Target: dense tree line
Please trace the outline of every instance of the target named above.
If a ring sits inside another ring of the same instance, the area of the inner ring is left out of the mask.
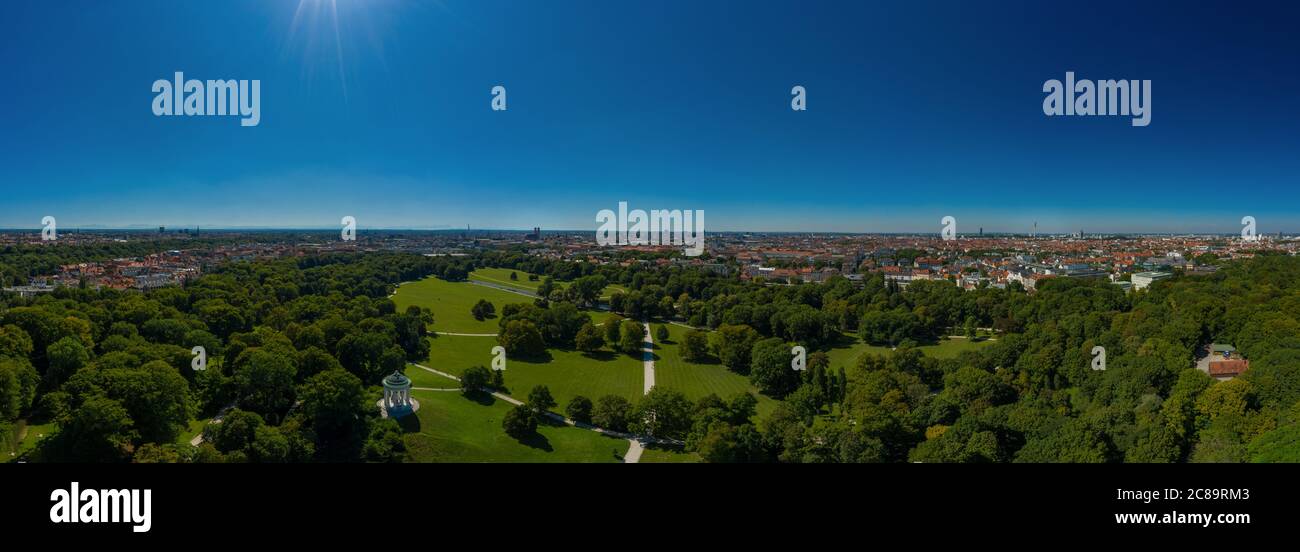
[[[388,296],[397,283],[466,269],[465,259],[374,252],[319,255],[273,261],[227,263],[184,286],[146,292],[65,288],[33,298],[6,297],[0,323],[0,423],[27,417],[56,421],[58,429],[31,456],[36,461],[390,461],[402,458],[401,430],[379,416],[373,401],[380,378],[429,353],[425,332],[433,313],[414,307],[399,313]],[[191,421],[224,412],[223,423],[208,425],[200,448],[174,444]],[[203,346],[208,360],[205,371],[192,369],[194,347]]]
[[[1180,277],[1131,294],[1105,281],[1063,278],[1044,281],[1033,294],[1016,285],[965,291],[946,281],[920,281],[901,289],[879,275],[868,275],[859,287],[840,277],[823,284],[769,284],[719,278],[675,267],[634,273],[626,293],[613,296],[610,307],[628,316],[673,318],[712,332],[692,331],[683,338],[682,355],[693,362],[718,362],[748,377],[765,393],[785,400],[760,429],[767,457],[784,461],[1065,461],[1134,462],[1300,460],[1294,439],[1300,417],[1300,258],[1272,255],[1226,264],[1216,275]],[[888,358],[867,355],[848,366],[828,367],[799,376],[789,369],[790,345],[823,350],[855,334],[869,344],[898,347]],[[1192,366],[1198,350],[1211,342],[1232,343],[1251,361],[1249,371],[1232,381],[1217,382]],[[974,335],[976,327],[993,327],[998,342],[955,359],[926,358],[916,347],[955,333]],[[1090,370],[1091,349],[1103,345],[1109,362],[1106,371]]]
[[[1129,294],[1104,281],[1058,278],[1041,282],[1033,294],[1020,288],[963,290],[948,282],[915,282],[903,289],[875,274],[856,284],[840,277],[821,284],[764,283],[636,257],[608,264],[537,259],[509,249],[466,257],[427,257],[387,253],[339,254],[225,265],[185,286],[142,293],[68,288],[35,298],[5,297],[0,314],[0,423],[34,415],[57,421],[59,429],[32,457],[39,460],[214,461],[397,460],[403,455],[400,427],[379,419],[370,398],[380,377],[429,352],[424,333],[434,314],[415,308],[400,313],[387,297],[396,283],[432,275],[461,280],[477,266],[499,266],[543,275],[551,289],[537,302],[477,308],[484,317],[499,315],[500,341],[512,355],[543,355],[549,347],[641,355],[645,318],[676,320],[697,328],[682,337],[681,352],[691,362],[716,362],[749,378],[763,393],[780,400],[774,412],[755,423],[753,397],[687,399],[675,390],[657,389],[634,402],[615,396],[570,401],[565,414],[602,427],[676,440],[709,461],[854,462],[1063,462],[1300,461],[1300,258],[1269,256],[1225,264],[1212,276],[1181,276]],[[1218,383],[1192,366],[1198,351],[1210,342],[1232,343],[1251,363],[1247,373]],[[997,341],[949,360],[928,357],[917,347],[975,327],[993,327]],[[503,430],[526,437],[555,403],[536,388]],[[824,352],[851,336],[896,350],[833,367]],[[190,420],[224,411],[227,422],[211,424],[198,451],[172,444]],[[597,325],[583,311],[609,282],[626,288],[608,300],[613,313]],[[797,344],[810,350],[806,371],[790,370],[790,349]],[[208,370],[189,369],[195,344],[208,350]],[[1092,347],[1106,348],[1107,370],[1090,369]],[[500,387],[499,372],[484,370],[474,388]]]
[[[1000,320],[1018,332],[1003,334],[988,347],[950,359],[928,358],[907,342],[888,356],[865,355],[848,368],[847,377],[826,387],[806,381],[787,395],[761,429],[766,451],[776,460],[796,462],[1182,462],[1300,461],[1300,448],[1294,439],[1300,418],[1300,259],[1273,257],[1228,265],[1214,276],[1181,277],[1128,296],[1106,282],[1065,279],[1047,281],[1036,293],[976,291],[962,298],[933,285],[909,286],[897,302],[921,319],[972,316],[984,320]],[[1193,367],[1198,350],[1210,342],[1234,343],[1251,362],[1249,371],[1234,380],[1218,382]],[[715,334],[727,361],[743,366],[743,346],[728,352],[726,343],[754,341],[759,331],[723,326]],[[1100,345],[1107,351],[1106,370],[1091,370],[1091,348]],[[761,339],[750,349],[750,372],[760,369]]]

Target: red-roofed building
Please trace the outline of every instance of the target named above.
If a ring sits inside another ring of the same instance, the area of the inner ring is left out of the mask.
[[[1210,376],[1220,380],[1232,379],[1247,370],[1249,366],[1248,360],[1240,359],[1227,360],[1211,361],[1208,370]]]

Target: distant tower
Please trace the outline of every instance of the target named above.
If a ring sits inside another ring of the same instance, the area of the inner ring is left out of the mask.
[[[159,234],[163,234],[165,231],[165,227],[163,226],[159,226],[158,232]]]
[[[979,229],[979,236],[982,237],[983,233],[983,229],[981,226]]]

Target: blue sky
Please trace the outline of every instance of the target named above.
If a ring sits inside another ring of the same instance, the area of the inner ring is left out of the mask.
[[[595,213],[627,200],[633,208],[705,209],[708,230],[938,231],[943,215],[957,216],[960,231],[1028,231],[1035,220],[1042,231],[1237,231],[1242,215],[1256,216],[1260,232],[1300,232],[1300,37],[1294,30],[1300,7],[1251,2],[1089,2],[1085,5],[1035,1],[795,2],[487,0],[437,2],[265,0],[219,2],[17,2],[0,22],[0,227],[37,227],[42,216],[55,215],[61,228],[98,225],[335,227],[343,215],[357,216],[359,227],[595,229]],[[231,117],[154,117],[152,83],[179,71],[196,79],[261,79],[261,124],[247,129]],[[1140,129],[1123,117],[1045,117],[1043,81],[1063,78],[1067,70],[1084,78],[1153,80],[1152,123]],[[808,111],[790,110],[790,88],[797,84],[808,89]],[[490,89],[506,85],[509,110],[492,112]]]

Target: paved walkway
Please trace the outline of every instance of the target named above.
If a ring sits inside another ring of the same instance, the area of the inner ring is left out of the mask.
[[[624,456],[624,463],[638,463],[644,449],[641,443],[634,439],[629,439],[631,444],[628,451]]]
[[[527,289],[500,284],[485,280],[471,278],[469,282],[474,284],[492,288],[533,298],[537,298],[541,297],[535,292]],[[608,305],[600,302],[600,300],[608,300],[608,297],[602,297],[597,300],[597,304],[592,307],[594,310],[603,311],[609,311]]]
[[[644,383],[643,394],[648,394],[655,385],[654,348],[653,336],[648,321],[643,321],[643,327],[645,334],[643,342],[643,364],[644,372],[643,379]],[[638,463],[644,449],[642,441],[634,437],[629,439],[630,445],[628,453],[624,455],[624,463]]]
[[[629,450],[624,456],[624,463],[637,463],[643,450],[643,445],[659,443],[682,445],[677,441],[641,436],[609,430],[573,420],[549,411],[544,414],[552,419],[574,427],[591,431],[616,438],[627,439],[629,443]],[[415,363],[409,364],[437,375],[457,381],[461,380],[456,376]],[[524,403],[508,395],[497,392],[491,392],[492,396],[513,405],[523,405]],[[416,389],[433,390],[424,388],[414,388]]]
[[[643,344],[644,387],[643,393],[648,394],[655,384],[653,341],[649,324],[647,320],[643,325],[645,333]]]
[[[469,281],[480,281],[489,282],[494,284],[507,286],[525,291],[529,291],[535,289],[524,284],[520,284],[518,280],[514,281],[502,280],[494,278],[490,278],[479,274],[474,274],[469,277]],[[541,283],[541,279],[537,280],[539,287]]]
[[[209,421],[206,425],[221,423],[227,413],[237,405],[237,402],[233,402],[219,410],[219,412],[212,418]],[[191,446],[197,447],[204,441],[202,429],[198,434],[189,441]]]
[[[388,298],[390,298],[394,297],[397,291],[397,288],[400,288],[401,286],[411,282],[400,282],[395,285],[395,287],[394,292],[389,295]]]
[[[1221,360],[1221,358],[1214,358],[1214,356],[1209,345],[1198,347],[1195,353],[1195,368],[1200,371],[1208,375],[1210,363],[1214,360]]]
[[[538,298],[537,294],[523,289],[505,285],[497,284],[481,280],[470,279],[470,283],[503,291],[534,298]]]
[[[440,376],[448,378],[456,381],[460,381],[459,377],[440,371],[415,363],[411,363],[412,365]],[[507,395],[497,392],[492,392],[490,395],[513,405],[522,405],[524,403]]]

